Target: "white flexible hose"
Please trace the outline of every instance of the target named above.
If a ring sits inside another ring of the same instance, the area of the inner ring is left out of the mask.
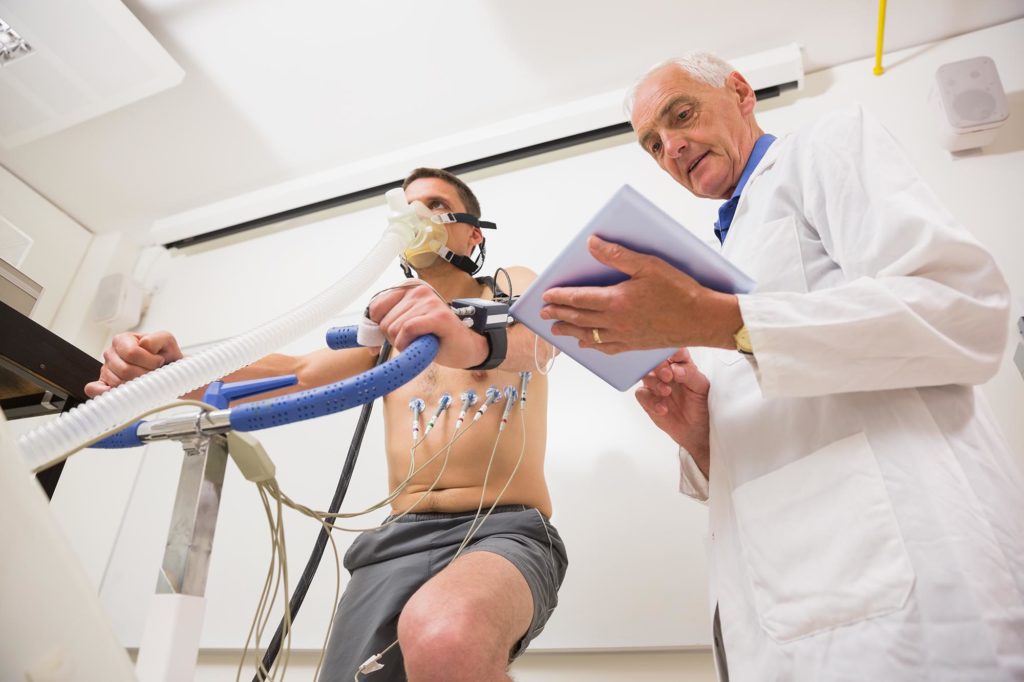
[[[420,220],[408,206],[400,212],[405,199],[391,196],[398,189],[388,192],[389,206],[392,210],[389,227],[367,256],[347,274],[326,290],[303,305],[270,322],[199,353],[155,370],[115,388],[20,437],[19,444],[27,463],[34,472],[57,462],[63,454],[147,410],[154,408],[247,365],[327,322],[331,316],[345,309],[383,273],[385,269],[416,237],[421,225]]]

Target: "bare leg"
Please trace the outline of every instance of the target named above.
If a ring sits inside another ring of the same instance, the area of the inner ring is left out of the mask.
[[[517,568],[505,558],[487,551],[476,551],[460,557],[421,587],[406,604],[398,621],[398,634],[409,682],[494,682],[511,680],[506,673],[510,651],[529,628],[533,617],[533,597],[527,582]]]

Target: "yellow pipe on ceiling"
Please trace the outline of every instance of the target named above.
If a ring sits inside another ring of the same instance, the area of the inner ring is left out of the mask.
[[[875,56],[875,63],[873,71],[874,75],[879,76],[884,73],[884,69],[882,65],[882,56],[884,37],[884,33],[886,9],[886,0],[879,0],[879,7],[878,23]]]

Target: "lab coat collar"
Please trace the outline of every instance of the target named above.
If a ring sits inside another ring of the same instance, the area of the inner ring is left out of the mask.
[[[756,166],[750,173],[742,187],[745,189],[752,181],[774,165],[776,160],[788,141],[789,136],[785,135],[778,138],[773,138],[773,142],[767,149]]]
[[[756,170],[760,168],[766,154],[777,138],[773,135],[769,134],[763,134],[756,141],[735,189],[731,198],[738,198]]]
[[[739,217],[746,202],[745,198],[751,185],[763,174],[773,166],[790,141],[790,137],[786,135],[774,140],[757,163],[755,168],[750,173],[742,187],[743,191],[739,196],[734,210],[732,224]],[[728,248],[728,244],[723,242],[721,248],[724,253]]]
[[[730,228],[744,188],[757,167],[761,164],[763,158],[777,138],[770,134],[762,134],[755,142],[744,168],[731,196],[719,209],[719,219],[715,224],[715,233],[719,240],[723,244]]]

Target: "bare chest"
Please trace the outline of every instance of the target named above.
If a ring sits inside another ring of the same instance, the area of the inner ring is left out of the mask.
[[[449,394],[451,401],[451,411],[457,414],[465,396],[475,394],[475,407],[480,406],[488,388],[495,385],[503,394],[506,385],[516,385],[519,379],[517,373],[492,370],[484,371],[471,371],[454,369],[432,364],[413,380],[391,392],[385,399],[386,413],[389,419],[406,419],[398,415],[408,415],[410,402],[420,398],[424,403],[425,419],[436,410],[444,394]]]

